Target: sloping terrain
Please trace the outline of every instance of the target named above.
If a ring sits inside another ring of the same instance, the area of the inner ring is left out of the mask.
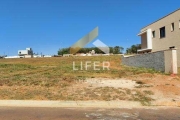
[[[120,56],[98,56],[96,57],[71,57],[49,58],[16,59],[0,59],[0,99],[30,100],[79,100],[83,101],[92,100],[107,100],[105,101],[117,100],[138,101],[145,105],[162,105],[167,102],[174,102],[176,103],[180,101],[180,80],[179,76],[174,76],[166,75],[160,72],[151,69],[139,68],[128,67],[121,65],[121,61]],[[110,62],[110,70],[107,69],[103,70],[103,62]],[[99,61],[99,70],[94,70],[94,62]],[[91,68],[90,66],[87,71],[84,66],[85,66],[87,61],[90,61]],[[79,70],[73,70],[73,64],[74,62],[74,67]],[[80,67],[82,62],[83,68]]]

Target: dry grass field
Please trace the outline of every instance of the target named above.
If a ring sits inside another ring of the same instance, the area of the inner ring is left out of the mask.
[[[179,100],[179,96],[180,86],[179,84],[180,80],[178,76],[173,77],[159,72],[151,69],[139,68],[128,67],[121,65],[121,60],[120,56],[100,56],[96,57],[71,57],[49,58],[43,58],[21,59],[0,59],[0,99],[30,100],[92,100],[104,100],[108,101],[113,100],[121,100],[138,101],[145,105],[150,105],[150,101],[167,100]],[[80,69],[81,61],[82,61],[84,65],[86,61],[92,61],[92,66],[94,61],[100,61],[100,70],[93,70],[93,66],[92,67],[87,70],[73,70],[73,62],[77,63],[75,67]],[[110,61],[110,70],[102,70],[102,61]],[[113,84],[115,80],[118,84]],[[130,84],[135,86],[127,86]],[[94,81],[97,82],[90,83]],[[123,88],[122,83],[124,86]]]

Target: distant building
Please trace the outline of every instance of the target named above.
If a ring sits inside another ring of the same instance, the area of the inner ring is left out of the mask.
[[[33,58],[42,58],[44,56],[42,55],[33,55]]]
[[[47,58],[52,57],[51,55],[44,55],[43,57]]]
[[[24,56],[26,58],[32,58],[33,56],[33,52],[32,48],[26,48],[26,50],[18,50],[18,55],[20,56]]]
[[[73,56],[73,54],[63,54],[63,57],[68,57]]]

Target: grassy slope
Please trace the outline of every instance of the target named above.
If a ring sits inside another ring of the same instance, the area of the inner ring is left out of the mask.
[[[122,66],[120,56],[103,56],[99,57],[73,57],[51,58],[44,58],[22,59],[0,59],[0,99],[20,99],[55,100],[114,100],[118,99],[122,100],[126,99],[127,100],[136,100],[141,101],[145,99],[150,99],[143,94],[138,91],[136,95],[132,95],[127,88],[127,90],[109,88],[104,88],[100,89],[100,88],[93,89],[87,88],[83,88],[79,90],[73,88],[72,85],[77,84],[77,80],[84,80],[87,78],[99,78],[97,77],[106,78],[122,78],[131,76],[143,73],[148,73],[152,74],[156,72],[153,70],[141,68],[134,68]],[[102,66],[102,61],[109,61],[111,65],[109,70],[104,70],[94,71],[92,67],[88,70],[82,70],[74,71],[73,68],[73,60],[76,64],[76,68],[80,66],[80,60],[84,63],[87,61],[100,61]],[[98,92],[102,95],[100,97],[95,94],[93,94]],[[126,94],[127,96],[123,95]]]

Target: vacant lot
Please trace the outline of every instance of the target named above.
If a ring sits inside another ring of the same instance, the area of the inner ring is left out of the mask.
[[[0,99],[35,100],[108,100],[106,101],[115,100],[121,100],[138,101],[145,105],[150,105],[151,102],[156,101],[160,103],[164,101],[179,101],[180,89],[180,81],[179,76],[174,76],[166,75],[162,73],[150,69],[126,67],[121,65],[121,61],[120,56],[99,56],[97,57],[72,57],[50,58],[44,58],[22,59],[0,59]],[[86,61],[91,61],[92,68],[90,66],[87,71],[83,66],[83,70],[81,70],[81,61],[84,66]],[[103,70],[103,61],[107,61],[110,62],[110,70]],[[101,70],[93,70],[93,64],[95,61],[99,61],[100,67],[97,67]],[[75,64],[75,68],[80,70],[73,70],[73,61]]]

